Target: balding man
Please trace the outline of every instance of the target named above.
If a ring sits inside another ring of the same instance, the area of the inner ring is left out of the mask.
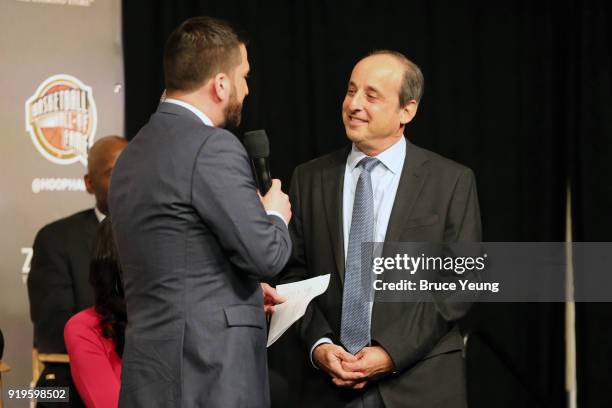
[[[364,272],[361,268],[361,251],[363,242],[439,242],[478,241],[480,237],[480,217],[473,173],[468,168],[412,144],[404,136],[405,127],[415,116],[423,87],[423,79],[420,69],[403,55],[393,51],[378,51],[362,59],[353,69],[342,107],[342,118],[351,146],[299,166],[294,172],[290,196],[294,217],[290,227],[294,248],[294,255],[284,278],[288,281],[332,273],[328,290],[312,302],[306,314],[298,325],[298,331],[306,350],[304,357],[312,362],[312,368],[305,375],[302,403],[303,407],[403,407],[466,407],[466,396],[462,351],[463,343],[455,321],[467,311],[465,307],[449,308],[445,314],[434,302],[392,303],[371,303],[361,287]]]
[[[63,337],[63,331],[66,321],[74,314],[92,305],[94,300],[93,291],[88,281],[90,256],[93,241],[98,223],[108,214],[107,197],[110,176],[118,156],[127,144],[126,139],[118,136],[108,136],[98,140],[90,149],[88,156],[88,169],[84,178],[87,192],[95,196],[95,207],[77,213],[44,226],[38,233],[33,246],[34,251],[28,282],[31,318],[34,325],[34,346],[42,353],[66,353]],[[71,384],[69,367],[64,364],[47,364],[38,382],[38,386],[67,386]],[[79,399],[75,391],[71,396],[71,401]]]

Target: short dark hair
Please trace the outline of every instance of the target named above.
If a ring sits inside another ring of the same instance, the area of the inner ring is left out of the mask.
[[[401,108],[413,99],[419,102],[423,94],[424,88],[424,77],[419,67],[400,52],[392,50],[382,49],[384,50],[376,50],[368,54],[367,57],[377,55],[388,55],[397,59],[404,67],[404,72],[399,94],[399,102]]]
[[[169,37],[165,47],[163,60],[166,89],[171,90],[193,91],[220,72],[228,73],[241,63],[240,44],[247,44],[243,35],[227,22],[215,18],[204,16],[190,18],[181,24]]]

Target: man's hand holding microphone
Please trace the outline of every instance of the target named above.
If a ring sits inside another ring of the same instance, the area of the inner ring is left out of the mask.
[[[288,196],[281,189],[281,181],[273,178],[271,186],[265,196],[261,197],[262,203],[267,212],[272,212],[282,217],[286,224],[289,223],[292,215],[291,211],[291,207]],[[274,313],[274,305],[283,303],[286,299],[277,294],[277,290],[266,283],[261,283],[264,299],[264,310],[267,316]]]
[[[263,205],[268,214],[272,214],[280,217],[284,220],[286,225],[288,225],[292,216],[291,207],[288,196],[281,189],[281,181],[277,179],[271,179],[268,163],[269,151],[269,143],[266,132],[263,130],[245,132],[244,144],[251,161],[252,168],[257,186],[259,190],[260,198]],[[275,288],[266,283],[261,283],[264,300],[264,310],[267,315],[271,315],[274,311],[274,305],[282,303],[286,300],[278,295]]]

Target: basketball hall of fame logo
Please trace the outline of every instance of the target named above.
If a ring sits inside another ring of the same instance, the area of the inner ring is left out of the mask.
[[[92,145],[97,123],[97,113],[91,87],[87,86],[78,79],[70,75],[60,74],[49,77],[41,83],[34,94],[25,103],[26,128],[36,148],[42,155],[53,163],[67,165],[78,161],[87,166],[87,150]]]

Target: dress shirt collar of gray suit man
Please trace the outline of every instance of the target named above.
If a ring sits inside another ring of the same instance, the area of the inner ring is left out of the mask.
[[[169,103],[184,107],[189,110],[197,116],[205,125],[209,126],[214,127],[214,125],[210,118],[194,106],[184,101],[172,98],[168,98],[163,101],[165,103]]]

